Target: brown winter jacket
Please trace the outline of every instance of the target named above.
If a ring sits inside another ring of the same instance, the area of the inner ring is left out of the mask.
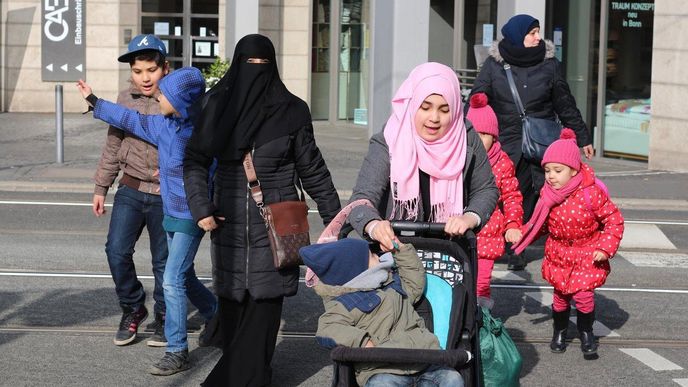
[[[111,125],[108,129],[107,137],[94,178],[95,186],[94,194],[105,196],[121,170],[126,174],[141,181],[138,191],[159,195],[159,178],[152,176],[158,168],[158,153],[156,147]],[[144,96],[132,83],[129,88],[121,91],[118,96],[117,103],[129,108],[134,109],[143,114],[160,114],[159,105],[153,97]]]

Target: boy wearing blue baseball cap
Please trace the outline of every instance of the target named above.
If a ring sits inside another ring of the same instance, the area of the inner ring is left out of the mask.
[[[207,322],[211,320],[217,310],[217,299],[196,277],[193,261],[204,233],[210,229],[202,229],[193,220],[186,197],[183,180],[183,162],[186,145],[193,131],[189,108],[205,92],[205,81],[199,69],[192,67],[185,67],[172,72],[159,82],[160,94],[157,98],[162,115],[145,115],[131,109],[95,97],[90,87],[81,79],[77,85],[82,95],[93,109],[95,118],[101,119],[159,147],[160,184],[164,214],[163,227],[166,233],[169,252],[164,272],[163,288],[166,305],[165,332],[167,339],[167,348],[164,357],[150,368],[149,372],[155,375],[170,375],[190,368],[186,327],[187,307],[187,296]],[[217,224],[225,219],[217,218]],[[198,222],[205,224],[206,218]]]
[[[157,347],[167,345],[164,328],[165,305],[163,291],[163,275],[168,254],[166,234],[162,226],[163,214],[159,188],[157,147],[115,127],[110,125],[94,179],[93,213],[99,218],[106,212],[104,204],[108,191],[121,171],[123,172],[114,200],[105,251],[122,312],[121,320],[113,342],[119,346],[129,344],[135,340],[139,326],[149,316],[145,305],[146,296],[143,286],[138,279],[133,257],[135,245],[144,227],[148,230],[155,286],[153,291],[155,320],[146,328],[154,332],[146,344]],[[138,35],[129,43],[127,51],[117,59],[121,62],[129,63],[131,72],[130,85],[119,93],[117,103],[145,114],[160,114],[160,108],[154,97],[159,93],[158,83],[169,71],[164,44],[155,35]]]

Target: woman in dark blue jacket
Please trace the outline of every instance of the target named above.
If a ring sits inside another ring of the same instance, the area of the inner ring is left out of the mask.
[[[594,152],[589,133],[567,83],[561,72],[560,63],[554,56],[554,43],[540,39],[540,26],[538,20],[529,15],[515,15],[503,27],[501,31],[504,39],[494,42],[475,82],[470,94],[483,93],[488,95],[489,104],[497,115],[499,126],[499,137],[502,148],[509,156],[516,167],[516,174],[524,201],[524,223],[530,218],[544,181],[544,172],[538,161],[533,161],[523,158],[521,153],[522,135],[522,122],[508,83],[504,65],[509,64],[514,77],[515,84],[527,114],[533,117],[552,119],[558,118],[564,126],[573,129],[576,133],[578,143],[589,160]],[[525,261],[519,256],[511,256],[509,264],[509,270],[519,270],[525,267]]]
[[[184,181],[192,215],[197,222],[213,214],[214,222],[201,222],[200,226],[211,230],[214,289],[218,296],[220,325],[224,335],[223,355],[203,384],[207,386],[261,386],[270,384],[271,374],[270,363],[274,352],[281,314],[283,298],[297,293],[299,268],[275,269],[265,225],[247,186],[247,179],[242,162],[245,153],[251,152],[266,204],[299,199],[294,182],[299,178],[304,189],[316,203],[321,216],[326,224],[339,212],[340,202],[327,167],[315,142],[310,113],[306,103],[289,92],[279,78],[273,44],[263,35],[248,35],[237,43],[230,70],[202,99],[194,133],[188,145],[184,165]],[[213,159],[217,159],[212,203],[208,203],[207,176]]]

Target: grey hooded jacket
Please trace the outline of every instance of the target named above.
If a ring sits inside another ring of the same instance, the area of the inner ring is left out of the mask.
[[[392,197],[389,193],[390,189],[390,164],[389,149],[385,140],[383,131],[371,136],[368,153],[365,158],[357,179],[351,198],[352,202],[359,199],[368,199],[376,207],[362,206],[355,207],[349,216],[348,220],[353,227],[360,235],[364,235],[364,226],[372,220],[384,218],[388,220],[392,209]],[[494,181],[494,177],[483,145],[472,124],[466,120],[467,138],[467,145],[466,162],[464,168],[464,212],[473,212],[479,216],[481,225],[485,224],[494,210],[499,196],[499,192]],[[422,205],[419,209],[419,219],[424,219]]]

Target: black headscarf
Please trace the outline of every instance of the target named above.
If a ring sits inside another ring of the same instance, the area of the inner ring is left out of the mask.
[[[250,151],[253,146],[259,146],[271,140],[289,134],[310,122],[310,113],[296,102],[300,100],[288,91],[279,76],[273,43],[266,37],[258,34],[252,34],[244,37],[237,43],[230,68],[217,84],[210,89],[194,108],[196,116],[194,122],[195,129],[188,145],[195,150],[222,160],[241,160],[246,152]],[[268,59],[269,63],[259,64],[246,62],[248,58]]]

